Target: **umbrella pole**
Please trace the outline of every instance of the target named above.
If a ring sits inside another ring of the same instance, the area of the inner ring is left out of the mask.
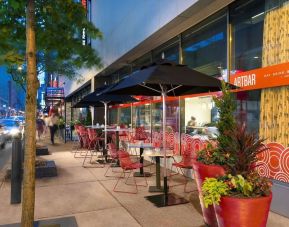
[[[104,102],[105,111],[104,118],[105,123],[104,128],[105,136],[104,134],[105,138],[104,137],[105,150],[107,147],[107,130],[106,132],[107,128],[107,102]]]
[[[164,190],[165,196],[166,198],[168,194],[167,177],[167,165],[166,148],[166,99],[167,93],[166,95],[166,91],[162,86],[162,93],[163,111],[163,143],[164,161]]]
[[[107,130],[106,132],[107,128],[107,102],[103,102],[105,111],[104,116],[104,123],[105,121],[104,128],[104,144],[103,153],[105,157],[105,161],[107,162],[107,157],[108,159],[107,152]]]

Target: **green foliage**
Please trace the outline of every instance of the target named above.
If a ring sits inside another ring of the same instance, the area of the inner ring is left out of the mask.
[[[240,175],[232,176],[231,174],[218,178],[219,179],[213,178],[206,178],[203,184],[202,188],[204,203],[206,207],[213,204],[218,205],[222,196],[226,196],[226,195],[230,196],[246,198],[250,197],[254,197],[267,196],[270,194],[272,185],[271,181],[266,178],[262,178],[257,174],[259,173],[252,171],[248,175],[244,176]]]
[[[85,120],[84,124],[87,125],[91,125],[92,123],[92,118],[90,108],[88,108],[88,109]]]
[[[61,128],[65,128],[65,122],[63,117],[61,116],[60,115],[58,122],[58,127]]]
[[[87,36],[93,39],[102,39],[102,34],[92,23],[87,20],[86,12],[82,4],[72,0],[64,0],[60,1],[50,0],[35,0],[36,15],[35,16],[36,23],[37,67],[38,73],[44,71],[73,78],[79,75],[78,70],[82,68],[101,67],[101,60],[95,50],[89,45],[83,45],[81,37],[84,29]],[[25,34],[26,24],[26,0],[2,0],[0,6],[0,65],[6,65],[14,75],[19,83],[25,83],[26,68],[25,66],[26,38]],[[19,73],[18,66],[23,66],[23,70]]]
[[[257,154],[265,152],[269,149],[263,145],[264,139],[259,139],[256,133],[250,133],[246,131],[245,125],[239,125],[235,128],[228,132],[228,137],[230,137],[231,143],[227,145],[228,146],[223,149],[223,153],[227,154],[232,158],[226,163],[229,172],[233,175],[245,175],[249,173],[254,168],[255,164],[258,160]]]
[[[218,148],[221,152],[222,151],[230,144],[231,144],[232,140],[230,136],[228,136],[228,132],[235,128],[236,127],[236,123],[234,115],[234,113],[236,109],[236,104],[235,99],[233,95],[230,91],[230,89],[228,85],[226,85],[223,81],[222,86],[222,97],[220,98],[214,98],[214,101],[219,113],[219,119],[217,123],[217,127],[220,134],[219,135],[217,139],[218,141]]]
[[[229,179],[231,179],[231,183],[236,190],[236,191],[240,191],[244,196],[250,196],[253,190],[252,184],[246,180],[244,178],[242,175],[238,175],[233,177],[230,175],[229,174]]]
[[[232,142],[232,139],[230,135],[231,130],[234,130],[236,126],[236,122],[234,116],[234,111],[236,110],[236,106],[235,99],[233,95],[230,91],[230,87],[223,82],[222,85],[222,96],[219,98],[214,97],[214,101],[219,113],[219,119],[216,126],[217,126],[219,133],[217,140],[218,145],[216,149],[211,146],[199,152],[198,153],[197,160],[205,164],[211,164],[226,165],[230,163],[234,162],[234,157],[229,154],[226,149]]]
[[[202,150],[198,151],[197,155],[197,159],[198,161],[207,165],[219,164],[220,162],[220,154],[217,148],[214,148],[212,144],[211,143],[207,143],[209,144]]]
[[[206,178],[206,179],[203,184],[202,188],[204,203],[206,208],[210,205],[217,204],[218,206],[221,199],[221,197],[228,194],[229,188],[227,184],[215,178]]]
[[[82,123],[78,120],[73,120],[75,121],[71,121],[70,124],[72,126],[77,125],[75,124],[80,124]]]

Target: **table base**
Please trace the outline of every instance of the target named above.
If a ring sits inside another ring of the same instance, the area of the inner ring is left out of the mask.
[[[149,190],[147,191],[152,192],[163,192],[163,190],[164,192],[163,187],[151,186],[149,186]]]
[[[162,194],[150,196],[146,196],[145,198],[152,203],[157,207],[159,208],[169,206],[184,204],[189,203],[189,201],[173,193],[169,193],[168,195]]]
[[[151,173],[147,172],[142,173],[138,172],[135,172],[134,175],[134,177],[150,177],[151,175]]]

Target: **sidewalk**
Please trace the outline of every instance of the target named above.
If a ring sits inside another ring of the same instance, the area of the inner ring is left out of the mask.
[[[112,177],[104,177],[105,168],[82,168],[82,158],[75,159],[71,151],[71,143],[63,144],[58,144],[54,146],[47,145],[52,155],[44,156],[40,156],[44,159],[56,161],[58,173],[57,177],[38,179],[36,182],[36,195],[35,220],[48,219],[71,216],[75,216],[75,218],[79,227],[109,226],[110,227],[115,226],[132,227],[136,226],[153,227],[188,226],[201,227],[205,226],[202,217],[197,194],[196,192],[190,193],[183,193],[183,187],[173,187],[172,191],[189,199],[190,203],[183,205],[161,208],[156,208],[143,197],[152,194],[148,192],[148,187],[139,187],[139,193],[135,195],[122,193],[115,193],[112,191],[116,180]],[[4,186],[0,189],[0,225],[20,222],[21,216],[21,205],[10,205],[10,182],[5,182]],[[284,227],[289,226],[289,219],[270,212],[268,227]],[[155,180],[154,176],[147,179],[149,184],[154,184]],[[190,185],[192,189],[196,189],[196,185],[192,182]],[[143,179],[138,177],[138,182],[142,183]]]

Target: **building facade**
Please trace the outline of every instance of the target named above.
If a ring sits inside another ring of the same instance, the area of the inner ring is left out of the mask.
[[[12,112],[17,112],[17,111],[24,111],[25,108],[25,92],[22,87],[12,80],[11,75],[8,74],[6,70],[6,67],[3,66],[1,67],[0,67],[0,81],[3,86],[0,88],[0,110],[2,114],[7,114],[8,113],[8,115],[10,114],[8,112]],[[14,110],[12,112],[10,110]]]
[[[92,0],[89,5],[91,20],[104,34],[104,41],[91,41],[91,45],[101,54],[105,68],[99,72],[83,70],[84,81],[91,84],[91,90],[106,83],[112,83],[136,70],[141,66],[163,59],[185,64],[193,69],[212,76],[221,77],[243,88],[237,95],[237,119],[247,124],[249,130],[256,131],[262,137],[267,139],[266,143],[271,148],[268,156],[260,158],[264,165],[259,170],[260,174],[274,179],[274,200],[272,204],[272,210],[289,217],[289,213],[286,207],[289,190],[289,165],[288,156],[289,136],[286,129],[289,124],[289,88],[289,29],[288,25],[289,1],[285,0],[276,1],[272,0],[201,0],[171,1],[159,0],[135,1],[131,0],[121,1]],[[213,124],[217,117],[216,109],[210,95],[193,97],[177,97],[168,102],[167,122],[171,130],[183,133],[190,133],[186,125],[192,116],[196,118],[197,125],[201,127]],[[160,100],[154,99],[140,102],[133,105],[111,107],[109,113],[109,123],[122,123],[131,124],[135,127],[141,125],[152,131],[159,131],[162,116]],[[77,90],[81,91],[73,81],[67,84],[67,93]]]

